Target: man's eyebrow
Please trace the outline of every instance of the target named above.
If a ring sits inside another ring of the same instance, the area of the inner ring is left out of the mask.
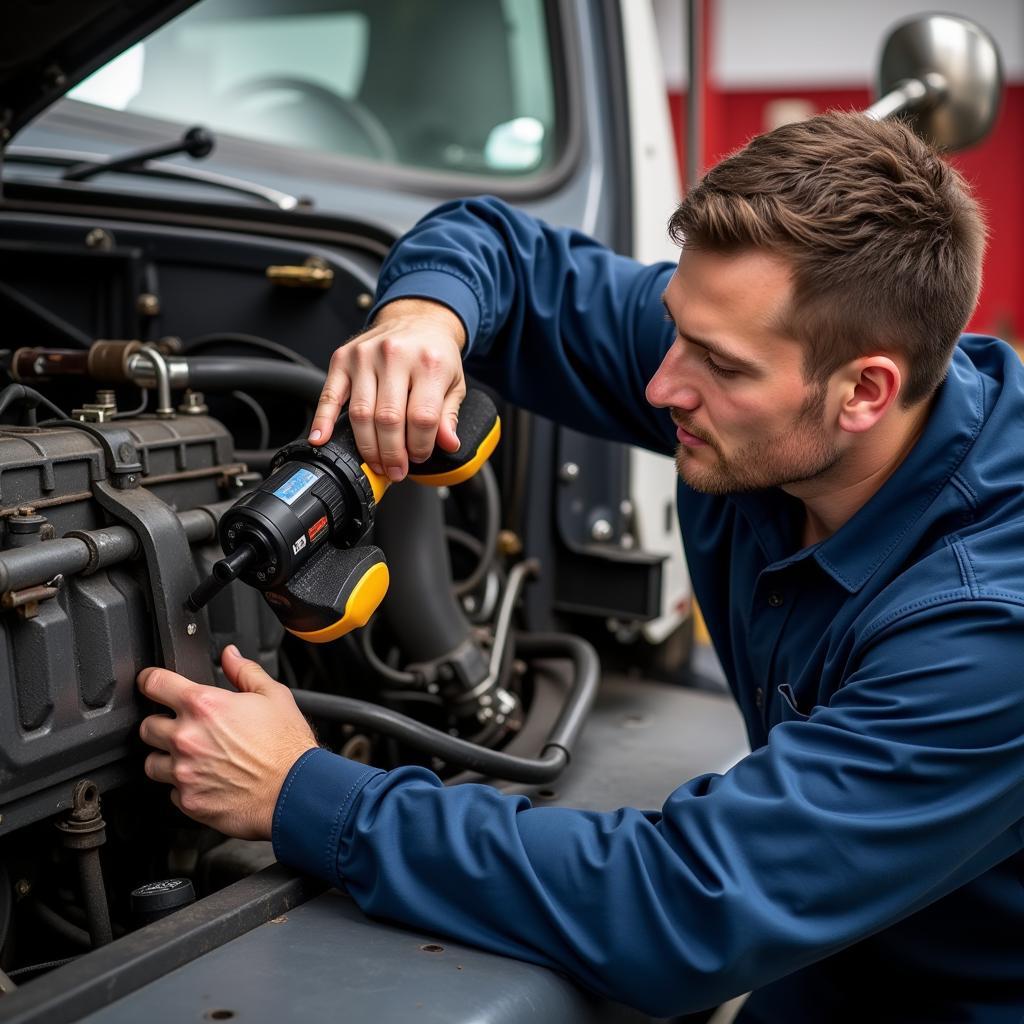
[[[734,368],[757,374],[761,373],[761,367],[756,363],[740,356],[723,347],[719,343],[695,336],[681,330],[674,318],[665,299],[666,294],[662,293],[661,300],[668,318],[676,327],[677,334],[686,341],[706,350]]]

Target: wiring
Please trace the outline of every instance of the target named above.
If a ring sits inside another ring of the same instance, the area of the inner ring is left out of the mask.
[[[230,345],[246,346],[274,354],[281,358],[303,366],[311,367],[315,366],[309,359],[279,343],[259,336],[244,333],[226,332],[220,332],[199,336],[186,343],[184,354],[187,358],[205,349]]]
[[[238,390],[232,390],[229,395],[245,405],[251,410],[258,420],[260,433],[257,448],[265,451],[270,446],[270,424],[265,412],[261,405],[250,395],[246,392]]]

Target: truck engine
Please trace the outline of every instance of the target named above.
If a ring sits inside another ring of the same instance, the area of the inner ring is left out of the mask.
[[[286,633],[257,589],[235,581],[196,611],[187,598],[224,555],[216,536],[223,513],[262,482],[278,449],[305,433],[332,348],[358,330],[371,300],[373,270],[387,243],[367,230],[307,229],[317,240],[275,239],[272,222],[258,236],[236,226],[163,223],[151,213],[100,219],[10,214],[0,248],[5,383],[0,389],[0,671],[6,675],[0,721],[0,962],[7,984],[20,986],[72,961],[273,863],[270,844],[230,840],[185,818],[143,773],[138,723],[153,710],[136,690],[135,677],[144,665],[162,665],[210,685],[225,685],[218,654],[230,642],[292,688],[324,745],[351,758],[384,767],[422,763],[449,781],[483,780],[529,793],[551,783],[564,768],[596,693],[599,661],[580,624],[587,615],[607,639],[604,615],[643,618],[659,585],[657,557],[618,550],[617,580],[584,596],[558,591],[558,559],[586,562],[587,551],[560,543],[550,508],[553,453],[550,435],[503,408],[510,429],[491,462],[463,485],[435,488],[408,482],[392,487],[378,507],[372,538],[387,557],[392,586],[369,625],[326,644],[308,644]],[[547,482],[539,502],[508,501],[535,480]]]

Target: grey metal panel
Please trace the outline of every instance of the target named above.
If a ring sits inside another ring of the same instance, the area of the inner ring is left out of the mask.
[[[151,1023],[212,1019],[213,1010],[231,1010],[236,1020],[257,1023],[293,1020],[390,1023],[413,1020],[429,1024],[516,1024],[523,1021],[638,1024],[649,1019],[624,1007],[591,997],[552,971],[367,919],[347,896],[333,891],[306,903],[215,950],[84,1019],[91,1024]],[[724,770],[747,749],[742,724],[732,700],[725,696],[619,676],[603,678],[599,697],[566,773],[549,788],[523,787],[537,803],[606,811],[623,806],[658,807],[676,786],[699,772]],[[443,947],[438,953],[422,949],[429,944]]]
[[[731,697],[619,676],[602,678],[598,699],[586,725],[568,770],[561,778],[535,796],[535,802],[602,811],[626,807],[659,808],[674,789],[698,774],[725,771],[749,750],[743,723]]]
[[[89,1024],[163,1024],[228,1018],[252,1024],[279,1024],[283,1021],[373,1022],[377,1024],[513,1024],[527,1021],[566,1024],[638,1024],[648,1018],[619,1005],[593,998],[550,970],[466,948],[458,944],[374,922],[364,916],[347,895],[332,891],[296,908],[171,973],[110,1006],[82,1019]],[[231,1011],[231,1018],[215,1011]]]
[[[624,807],[656,809],[683,783],[704,772],[724,772],[749,751],[745,730],[736,705],[730,696],[620,675],[603,674],[597,699],[574,749],[568,768],[552,783],[541,786],[496,781],[502,792],[525,794],[538,806],[551,805],[606,812]],[[468,771],[459,776],[459,781],[490,781]],[[520,753],[516,740],[508,749]],[[523,736],[528,743],[536,740]]]

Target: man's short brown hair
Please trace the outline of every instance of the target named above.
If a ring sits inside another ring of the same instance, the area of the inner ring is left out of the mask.
[[[859,356],[881,352],[903,355],[910,369],[900,396],[905,407],[929,397],[943,380],[954,347],[973,310],[979,292],[985,237],[984,223],[966,182],[937,152],[897,121],[879,122],[855,113],[828,113],[763,134],[714,167],[685,198],[668,223],[671,236],[685,247],[725,253],[751,248],[773,252],[788,261],[793,270],[793,298],[781,330],[808,345],[803,370],[808,381],[822,382],[844,363]]]

